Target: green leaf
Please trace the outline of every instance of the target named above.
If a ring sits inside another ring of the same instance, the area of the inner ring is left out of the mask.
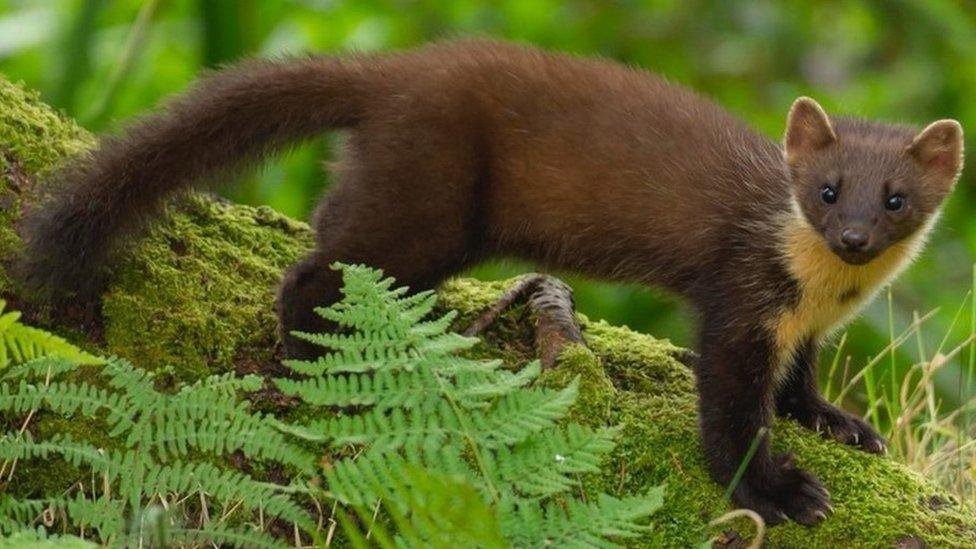
[[[6,369],[9,365],[27,362],[41,357],[50,356],[59,357],[78,364],[87,365],[103,364],[105,360],[80,350],[63,339],[47,332],[23,325],[19,321],[20,313],[16,312],[3,313],[6,303],[0,299],[0,370]]]

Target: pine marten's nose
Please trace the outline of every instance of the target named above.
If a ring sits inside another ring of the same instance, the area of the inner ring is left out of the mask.
[[[841,235],[841,241],[848,250],[853,251],[859,251],[867,246],[869,239],[869,234],[865,230],[857,228],[845,228]]]

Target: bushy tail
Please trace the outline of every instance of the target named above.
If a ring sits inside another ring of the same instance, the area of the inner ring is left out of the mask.
[[[45,295],[89,294],[99,286],[98,275],[121,236],[140,231],[145,221],[157,213],[165,199],[177,191],[198,185],[218,174],[256,162],[269,153],[334,128],[354,126],[363,117],[370,95],[379,91],[374,62],[367,59],[303,58],[277,61],[248,61],[212,74],[150,116],[138,120],[118,136],[106,137],[92,153],[71,161],[53,176],[48,196],[26,214],[20,225],[27,249],[17,270],[25,284]]]

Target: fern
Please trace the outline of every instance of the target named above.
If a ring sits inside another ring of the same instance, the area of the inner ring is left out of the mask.
[[[514,487],[517,492],[526,496],[543,498],[568,491],[573,485],[569,475],[573,474],[598,472],[601,459],[613,448],[613,438],[616,432],[608,429],[597,431],[578,425],[570,424],[567,429],[552,436],[536,436],[524,441],[513,452],[504,446],[499,452],[497,463],[498,473],[505,483]]]
[[[281,431],[343,451],[350,445],[358,449],[356,455],[327,464],[325,472],[329,494],[354,508],[370,508],[381,499],[398,529],[397,546],[428,546],[438,539],[461,539],[446,508],[435,518],[424,505],[439,505],[446,501],[444,490],[459,491],[458,483],[476,494],[495,514],[500,533],[514,546],[609,546],[613,538],[635,537],[648,529],[638,522],[660,506],[661,491],[622,499],[600,496],[595,503],[583,503],[571,497],[577,474],[595,472],[613,445],[614,430],[593,430],[564,420],[577,395],[576,380],[561,391],[528,386],[541,373],[537,361],[515,372],[503,369],[500,361],[476,361],[460,355],[478,341],[448,331],[454,312],[429,320],[437,299],[431,291],[410,295],[376,269],[336,264],[343,274],[343,300],[329,307],[317,309],[319,315],[339,326],[339,331],[326,334],[296,333],[297,337],[323,347],[326,353],[318,360],[285,362],[300,379],[276,379],[279,389],[310,404],[334,408],[335,416],[301,425],[280,425]]]
[[[409,511],[403,512],[398,505],[384,505],[399,536],[395,539],[387,530],[385,524],[376,522],[367,508],[360,506],[354,507],[363,524],[369,524],[374,544],[385,549],[404,546],[452,549],[458,547],[468,547],[486,549],[500,549],[510,546],[502,536],[497,515],[465,478],[446,474],[436,473],[416,467],[407,467],[391,486],[398,501],[405,502]],[[369,547],[366,536],[341,512],[339,516],[353,547]]]
[[[84,352],[62,339],[47,332],[24,325],[19,322],[20,312],[3,312],[6,305],[5,300],[0,300],[0,372],[12,364],[22,363],[45,356],[55,356],[63,358],[75,364],[95,365],[103,363],[102,359]]]
[[[197,544],[221,547],[226,546],[241,547],[257,549],[271,548],[280,549],[282,542],[262,532],[252,529],[235,528],[219,525],[211,525],[199,529],[179,528],[166,528],[163,532],[162,547],[183,546],[187,544]]]
[[[501,506],[502,527],[504,531],[512,533],[510,540],[516,547],[614,547],[606,539],[610,537],[635,538],[648,531],[649,527],[638,524],[637,520],[654,512],[663,504],[663,488],[659,487],[644,495],[620,499],[604,494],[600,495],[596,502],[587,503],[572,499],[559,503],[549,503],[543,507],[521,504],[516,501],[504,501]]]
[[[0,437],[0,458],[6,463],[34,459],[47,460],[57,457],[102,480],[102,492],[84,497],[68,494],[36,500],[0,499],[0,533],[11,534],[32,527],[43,513],[66,516],[74,528],[95,529],[100,540],[122,540],[133,534],[126,527],[149,500],[198,494],[220,508],[259,512],[268,519],[282,519],[310,533],[318,528],[308,511],[292,497],[308,490],[301,485],[303,475],[314,471],[314,456],[294,444],[276,428],[270,418],[250,412],[238,394],[260,389],[264,383],[257,377],[214,376],[186,386],[172,395],[155,390],[153,375],[116,358],[104,361],[97,380],[85,381],[71,374],[80,364],[59,358],[41,358],[9,367],[0,383],[0,414],[23,414],[41,410],[80,420],[100,422],[117,447],[106,450],[62,434],[36,441],[29,431],[11,431]],[[209,541],[222,545],[265,546],[276,542],[263,533],[230,525],[204,524],[199,528],[180,526],[167,528],[169,539],[191,543]],[[248,458],[285,465],[299,474],[296,487],[285,487],[259,481],[246,474],[220,465],[223,457],[235,451]]]
[[[42,527],[35,529],[22,530],[11,536],[0,539],[0,549],[94,549],[100,546],[77,536],[50,534]]]

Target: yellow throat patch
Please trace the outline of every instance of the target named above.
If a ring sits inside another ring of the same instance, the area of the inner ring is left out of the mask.
[[[808,340],[821,338],[842,326],[875,296],[877,292],[905,269],[918,254],[925,242],[927,234],[938,216],[934,216],[914,234],[892,245],[876,258],[865,265],[853,265],[846,263],[832,252],[820,233],[800,213],[797,206],[784,223],[784,242],[783,251],[790,273],[799,283],[800,297],[797,307],[780,311],[769,327],[776,340],[778,376],[784,375],[798,347]]]

